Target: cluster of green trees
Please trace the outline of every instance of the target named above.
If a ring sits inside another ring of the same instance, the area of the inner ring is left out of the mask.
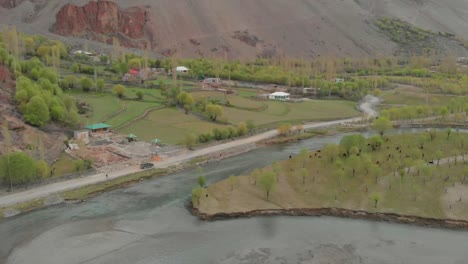
[[[61,88],[58,85],[57,75],[49,68],[40,68],[37,81],[32,80],[25,75],[19,77],[17,81],[17,86],[15,98],[19,105],[19,108],[27,122],[35,126],[44,126],[50,121],[57,121],[72,126],[79,124],[80,120],[75,99],[72,97],[63,93]]]
[[[397,77],[393,76],[388,78],[391,82],[414,86],[422,88],[429,93],[441,93],[457,95],[464,95],[468,94],[468,76],[464,75],[458,76],[456,75],[448,77],[443,75],[434,75],[430,78],[403,77]]]
[[[78,73],[87,74],[91,75],[94,74],[95,70],[95,68],[91,66],[78,63],[74,63],[71,68],[74,73]]]
[[[249,120],[250,121],[239,123],[236,128],[232,127],[229,127],[223,130],[223,129],[214,128],[212,132],[208,133],[200,134],[197,139],[199,143],[206,143],[215,140],[215,141],[219,141],[227,139],[231,139],[236,137],[240,137],[245,135],[249,133],[253,133],[255,130],[255,126],[253,122]]]
[[[468,95],[463,97],[458,97],[451,99],[447,106],[431,106],[427,105],[411,106],[398,107],[387,109],[381,110],[380,116],[387,118],[391,120],[406,120],[418,118],[423,118],[433,116],[441,116],[442,119],[446,118],[449,114],[459,114],[468,112]]]

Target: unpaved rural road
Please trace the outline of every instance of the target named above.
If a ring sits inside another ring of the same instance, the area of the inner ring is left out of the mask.
[[[25,191],[18,192],[0,197],[0,208],[36,199],[47,197],[55,194],[89,185],[107,181],[105,172],[87,177],[73,179],[46,185],[35,188]],[[272,130],[249,137],[193,151],[189,153],[169,158],[155,164],[155,168],[164,168],[184,162],[194,158],[204,156],[244,145],[255,143],[275,136],[278,134],[276,130]],[[351,122],[360,121],[362,117],[357,117],[346,119],[326,122],[310,123],[304,124],[304,129],[322,128],[339,124]],[[379,102],[378,98],[371,96],[367,96],[360,105],[360,110],[370,116],[376,116],[377,112],[372,107]],[[108,173],[109,180],[117,178],[141,171],[138,166],[133,166],[121,170]]]

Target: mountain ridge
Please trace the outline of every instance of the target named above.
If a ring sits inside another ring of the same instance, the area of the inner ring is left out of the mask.
[[[166,0],[138,0],[132,1],[114,0],[121,11],[130,8],[138,8],[148,13],[144,28],[144,35],[133,44],[131,38],[122,38],[122,43],[130,47],[149,48],[167,55],[176,54],[185,57],[205,56],[210,57],[249,58],[284,54],[288,56],[306,58],[322,56],[349,57],[393,55],[400,47],[383,33],[375,23],[381,16],[399,19],[426,30],[456,35],[459,39],[468,39],[468,1],[453,0],[448,3],[440,3],[435,0],[331,0],[327,1],[307,0],[255,0],[234,2],[227,0],[212,1],[208,0],[191,1],[187,0],[172,1]],[[118,36],[121,32],[107,32],[101,35],[85,34],[77,34],[66,37],[53,34],[56,22],[56,16],[66,4],[84,6],[91,1],[75,0],[67,1],[59,0],[41,1],[37,0],[9,1],[2,0],[1,6],[10,3],[11,9],[0,9],[1,24],[13,24],[27,33],[38,33],[75,42],[81,42],[76,37],[84,37],[109,43],[108,34]],[[465,49],[441,42],[440,53],[461,56],[468,54]]]

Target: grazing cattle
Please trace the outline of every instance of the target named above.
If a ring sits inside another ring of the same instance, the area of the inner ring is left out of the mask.
[[[321,150],[317,150],[318,153],[321,153]]]
[[[377,166],[379,163],[380,165],[380,161],[376,161]]]
[[[292,159],[292,155],[289,155],[289,159]]]

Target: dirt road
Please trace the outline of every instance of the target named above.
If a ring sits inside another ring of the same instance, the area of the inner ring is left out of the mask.
[[[86,177],[59,182],[7,195],[0,197],[0,208],[32,200],[50,196],[62,192],[86,186],[103,182],[141,171],[139,167],[133,166],[121,170],[108,173],[108,179],[106,179],[106,174],[102,173]],[[276,130],[272,130],[249,137],[193,151],[186,154],[169,158],[154,165],[157,168],[164,168],[187,161],[197,157],[200,157],[248,144],[255,143],[275,136],[278,134]],[[359,121],[362,117],[356,117],[347,119],[334,121],[304,124],[304,129],[310,129],[321,128],[345,123]],[[371,108],[380,101],[377,97],[367,96],[360,105],[360,110],[370,116],[376,116],[378,113]]]

